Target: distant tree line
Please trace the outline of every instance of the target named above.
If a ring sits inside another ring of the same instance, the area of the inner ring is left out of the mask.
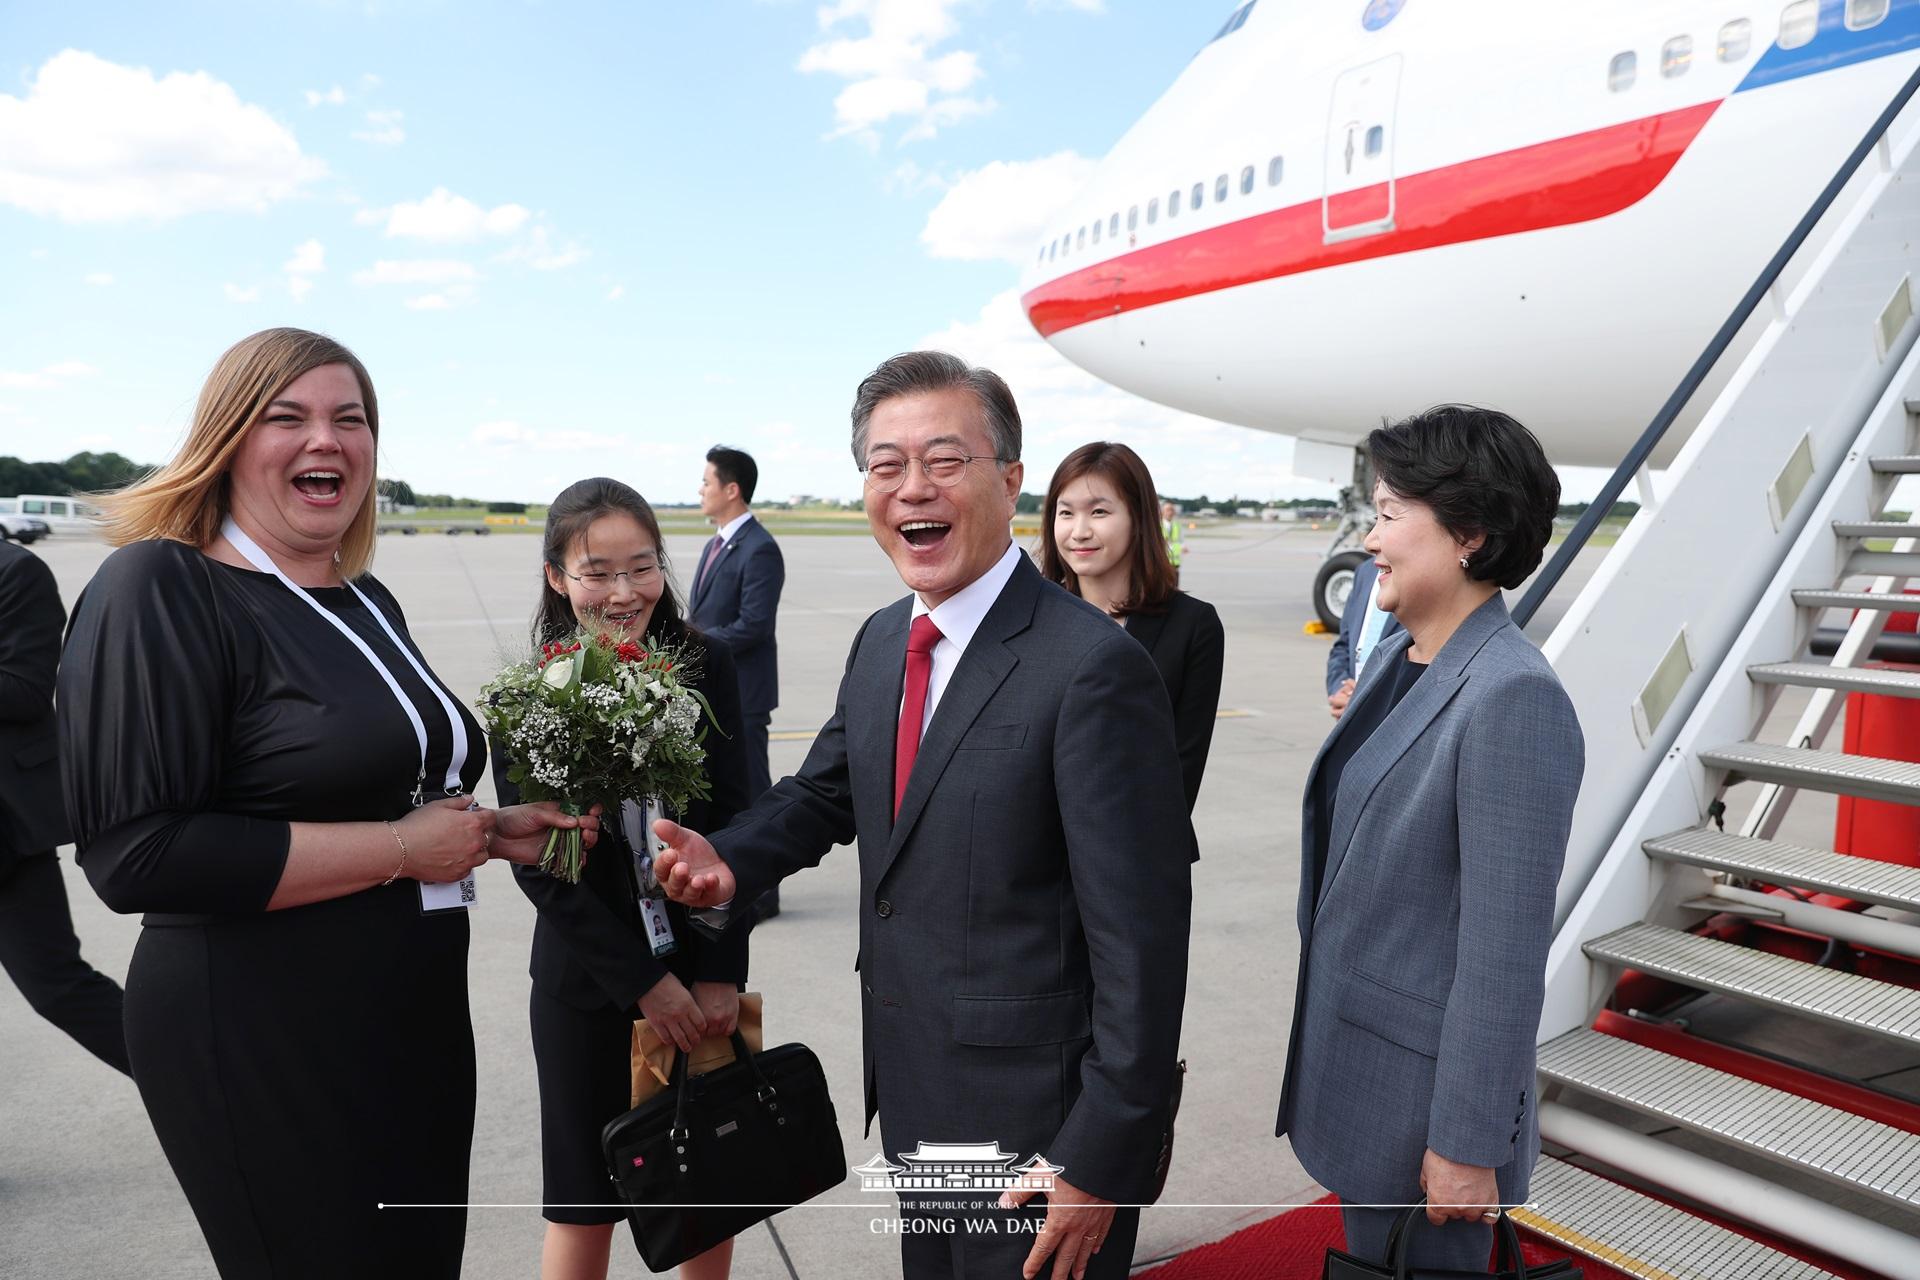
[[[119,489],[153,470],[149,465],[136,463],[117,453],[80,452],[63,461],[27,462],[12,456],[0,456],[0,496],[32,493],[56,496]]]

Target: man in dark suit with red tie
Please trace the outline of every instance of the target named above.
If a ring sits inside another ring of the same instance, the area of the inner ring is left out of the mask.
[[[749,510],[758,481],[757,464],[746,451],[717,445],[708,452],[699,494],[702,512],[717,528],[698,561],[688,603],[688,621],[708,642],[724,644],[735,658],[748,763],[748,796],[755,800],[770,787],[769,732],[771,713],[779,705],[775,617],[784,584],[784,562],[778,543]],[[777,886],[761,896],[752,907],[757,920],[770,918],[780,912]]]
[[[721,908],[821,859],[834,845],[857,840],[867,1116],[880,1118],[885,1154],[916,1152],[925,1144],[991,1145],[1017,1159],[1041,1156],[1060,1169],[1043,1212],[1030,1196],[904,1192],[902,1211],[918,1221],[901,1234],[907,1276],[1009,1278],[1020,1270],[1120,1279],[1129,1270],[1140,1205],[1153,1197],[1155,1164],[1168,1123],[1187,971],[1192,836],[1184,804],[1163,785],[1180,772],[1167,694],[1145,650],[1097,610],[1044,580],[1008,535],[1021,480],[1019,413],[1003,380],[942,353],[916,352],[890,359],[861,383],[853,413],[853,454],[865,476],[869,526],[912,594],[869,618],[854,641],[835,709],[803,766],[712,839],[663,822],[656,833],[672,846],[656,861],[674,897],[694,907]]]
[[[30,551],[0,540],[0,962],[32,1007],[97,1057],[124,1073],[128,1071],[119,986],[83,961],[55,849],[71,837],[62,798],[53,700],[65,615],[51,570]]]

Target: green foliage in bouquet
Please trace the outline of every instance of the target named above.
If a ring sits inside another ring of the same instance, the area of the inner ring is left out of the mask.
[[[508,667],[483,688],[477,707],[489,735],[501,745],[511,764],[507,774],[528,801],[557,800],[565,812],[582,815],[598,802],[615,822],[622,801],[654,799],[667,811],[677,813],[710,794],[703,743],[713,712],[703,696],[690,686],[700,654],[698,648],[624,640],[590,626],[566,640],[543,644],[538,655]],[[580,831],[553,831],[540,866],[559,879],[577,884],[584,859]]]

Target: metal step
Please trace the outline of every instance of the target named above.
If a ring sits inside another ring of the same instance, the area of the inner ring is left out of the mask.
[[[1901,521],[1836,522],[1832,526],[1834,534],[1841,538],[1903,538],[1920,537],[1920,525]]]
[[[1882,474],[1920,474],[1920,455],[1906,455],[1902,456],[1887,456],[1870,458],[1869,463],[1871,471]]]
[[[1905,578],[1920,577],[1920,553],[1904,552],[1855,550],[1848,556],[1846,570],[1847,575]]]
[[[1920,699],[1920,672],[1878,668],[1847,667],[1815,662],[1790,662],[1756,665],[1748,668],[1749,677],[1757,683],[1828,689]]]
[[[1797,606],[1811,608],[1834,608],[1892,612],[1920,612],[1920,594],[1887,594],[1856,591],[1799,589],[1792,592],[1793,601]]]
[[[1529,1193],[1533,1206],[1511,1211],[1513,1221],[1567,1249],[1643,1280],[1839,1280],[1832,1273],[1561,1160],[1542,1155],[1533,1171]]]
[[[1723,769],[1749,779],[1826,792],[1920,806],[1920,765],[1872,757],[1747,742],[1701,751],[1698,758],[1709,768]]]
[[[1647,972],[1699,989],[1716,992],[1885,1037],[1904,1044],[1920,1046],[1920,992],[1734,944],[1641,922],[1583,944],[1584,953],[1597,960]]]
[[[1920,1135],[1638,1044],[1582,1028],[1560,1037],[1540,1049],[1539,1069],[1544,1077],[1804,1171],[1826,1178],[1907,1208],[1920,1208]]]
[[[1897,864],[1772,841],[1728,835],[1711,829],[1690,829],[1646,841],[1642,849],[1653,858],[1725,872],[1763,882],[1837,894],[1852,900],[1920,911],[1920,869]]]

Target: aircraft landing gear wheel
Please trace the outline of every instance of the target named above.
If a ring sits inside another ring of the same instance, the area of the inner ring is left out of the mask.
[[[1349,551],[1337,554],[1323,563],[1316,576],[1313,591],[1315,608],[1321,622],[1331,630],[1337,632],[1352,588],[1355,568],[1369,558],[1364,551]]]

